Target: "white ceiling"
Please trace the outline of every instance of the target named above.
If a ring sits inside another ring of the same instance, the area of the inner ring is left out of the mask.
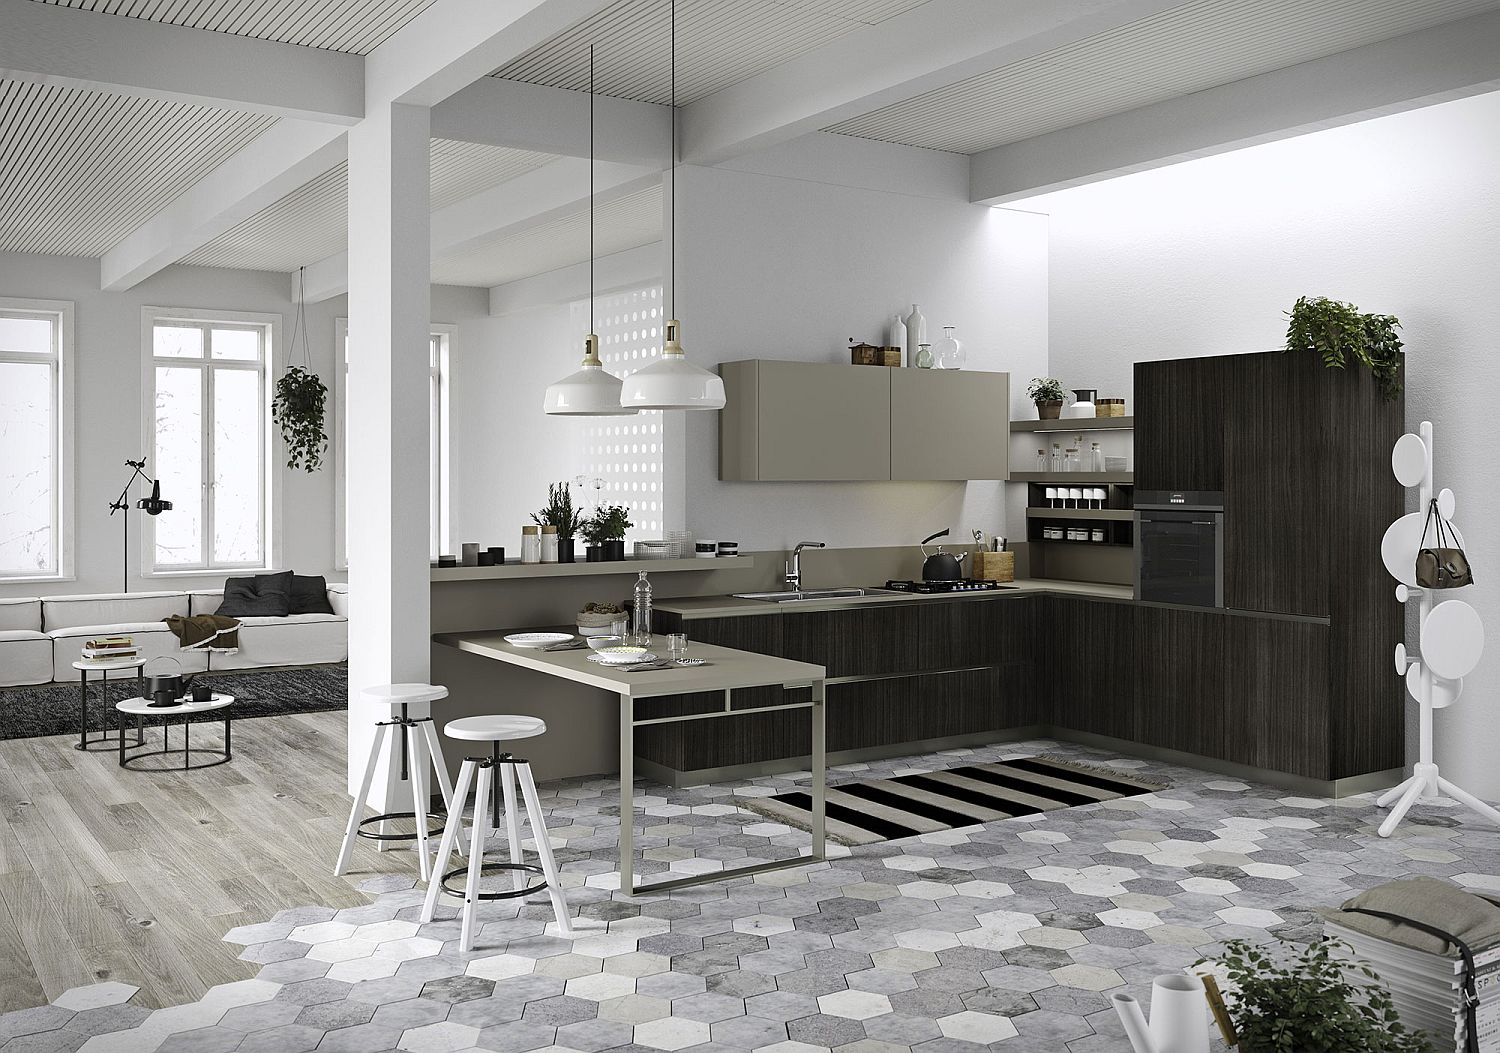
[[[483,240],[462,251],[432,261],[432,281],[441,284],[490,287],[588,260],[588,213],[587,208],[515,234],[502,235]],[[658,241],[662,236],[662,190],[659,184],[598,206],[596,221],[596,255],[603,256]]]
[[[275,121],[271,118],[212,108],[160,102],[125,96],[0,80],[0,250],[98,257]]]
[[[183,259],[183,264],[258,270],[292,271],[344,250],[347,245],[347,165],[341,164],[294,191]],[[551,155],[443,140],[432,140],[430,158],[431,201],[434,211],[531,171],[553,159]]]
[[[972,153],[1241,79],[1500,7],[1500,0],[1224,0],[1197,0],[1172,10],[1015,65],[1005,67],[832,126],[831,131],[933,149]]]
[[[848,33],[922,5],[929,0],[677,0],[677,102],[681,106],[764,71]],[[617,0],[594,17],[576,25],[496,71],[494,77],[584,91],[588,86],[588,48],[595,46],[596,89],[600,94],[662,104],[670,102],[670,0]]]
[[[948,151],[975,152],[1500,7],[1498,0],[1193,0],[1158,15],[835,125],[834,132]],[[0,250],[98,257],[274,122],[265,116],[0,79]],[[880,21],[920,7],[931,0],[678,0],[678,101],[684,105]],[[366,54],[435,0],[32,0],[36,2]],[[595,44],[600,92],[659,104],[669,98],[668,0],[616,0],[498,71],[500,77],[574,89],[587,87],[587,47]],[[309,182],[183,260],[198,265],[288,271],[344,250],[347,178],[341,165]],[[489,285],[576,262],[586,255],[581,213],[507,238],[496,238],[434,264],[441,281]],[[536,168],[550,158],[534,153],[437,140],[432,153],[433,207],[440,208]],[[652,190],[600,209],[600,251],[616,251],[660,238],[660,211]]]
[[[367,54],[436,0],[33,0],[40,3],[130,17],[329,50]]]

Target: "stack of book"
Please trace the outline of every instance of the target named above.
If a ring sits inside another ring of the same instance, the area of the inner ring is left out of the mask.
[[[114,661],[136,659],[139,653],[132,636],[125,635],[95,638],[84,641],[80,659],[85,662],[97,662],[102,664]]]
[[[1398,1015],[1409,1030],[1423,1031],[1435,1050],[1451,1049],[1464,1053],[1467,1039],[1467,1018],[1464,1010],[1463,959],[1430,953],[1361,933],[1327,918],[1324,932],[1347,943],[1358,957],[1376,972],[1391,994]],[[1475,986],[1478,1002],[1475,1013],[1475,1027],[1480,1053],[1500,1053],[1500,945],[1475,953]]]

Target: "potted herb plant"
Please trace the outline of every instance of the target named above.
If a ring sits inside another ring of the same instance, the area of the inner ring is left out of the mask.
[[[1054,420],[1060,418],[1065,396],[1060,381],[1054,378],[1032,378],[1026,393],[1036,407],[1039,420]]]
[[[532,519],[540,526],[551,526],[555,528],[558,540],[558,563],[575,563],[575,538],[584,522],[584,514],[574,506],[568,484],[564,482],[549,485],[549,497],[547,505],[539,512],[532,514]]]
[[[1290,320],[1285,347],[1285,351],[1303,351],[1317,353],[1328,369],[1343,369],[1351,359],[1370,369],[1386,401],[1394,401],[1402,393],[1403,342],[1396,333],[1400,326],[1399,320],[1393,315],[1361,313],[1354,305],[1321,297],[1301,297],[1287,314]]]
[[[1226,994],[1227,1008],[1244,1053],[1432,1053],[1424,1037],[1408,1031],[1400,1021],[1389,994],[1374,971],[1354,958],[1346,943],[1327,937],[1302,948],[1279,940],[1278,944],[1257,944],[1244,940],[1229,940],[1216,958],[1233,986]]]
[[[586,562],[591,563],[604,561],[604,543],[607,529],[600,519],[600,510],[582,520],[579,530],[586,544],[585,554]]]
[[[622,505],[608,505],[597,510],[592,521],[603,549],[602,560],[607,561],[621,561],[625,559],[624,540],[625,532],[634,525],[629,518],[628,509]]]

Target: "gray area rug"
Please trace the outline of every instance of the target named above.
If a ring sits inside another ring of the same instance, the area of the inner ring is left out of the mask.
[[[826,829],[829,839],[848,846],[872,844],[1157,791],[1167,784],[1118,771],[1047,756],[1034,756],[874,780],[852,781],[829,786],[826,796]],[[796,791],[771,797],[747,799],[741,806],[799,829],[810,829],[812,800],[807,792]]]
[[[344,709],[347,705],[347,666],[329,665],[200,674],[194,682],[211,685],[218,691],[235,695],[234,719]],[[0,689],[0,740],[79,733],[79,688],[76,682]],[[88,686],[89,706],[88,726],[91,732],[115,727],[114,703],[139,694],[140,690],[135,676],[123,677],[102,682],[92,675]]]

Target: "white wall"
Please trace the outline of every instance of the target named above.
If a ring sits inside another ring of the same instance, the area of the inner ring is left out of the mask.
[[[928,196],[928,185],[914,185],[914,193],[831,185],[809,176],[814,166],[785,164],[791,176],[716,168],[683,168],[678,175],[677,309],[687,356],[701,366],[752,358],[848,362],[848,337],[882,343],[891,316],[920,303],[933,342],[944,324],[956,325],[972,369],[1011,371],[1015,409],[1024,406],[1024,381],[1044,369],[1047,334],[1046,222],[1044,217],[968,204],[959,179],[949,196]],[[964,539],[973,527],[996,533],[1004,528],[1004,483],[732,483],[718,480],[717,414],[686,414],[686,525],[699,536],[738,540],[745,549],[777,548],[810,538],[841,548],[909,544],[945,526]],[[910,160],[953,168],[953,155],[888,147],[892,168],[914,173]],[[854,141],[861,163],[875,166],[868,144]],[[949,181],[933,181],[945,192]]]
[[[122,461],[141,455],[142,416],[140,323],[142,306],[259,312],[281,314],[283,347],[276,349],[274,377],[284,367],[295,315],[286,274],[209,268],[171,267],[125,293],[100,291],[98,260],[0,252],[0,296],[70,300],[75,303],[75,581],[0,583],[0,596],[120,591],[120,518],[108,516],[108,506],[129,476]],[[315,473],[289,470],[277,462],[282,484],[280,567],[343,578],[334,568],[334,476],[331,444],[322,469]],[[456,323],[454,375],[461,381],[468,373],[472,358],[486,354],[487,300],[486,290],[433,287],[433,320]],[[333,393],[334,319],[348,314],[344,297],[309,305],[306,314],[313,365]],[[141,513],[131,510],[130,590],[218,587],[225,575],[146,577],[139,573]]]
[[[1089,385],[1130,395],[1131,363],[1142,360],[1267,350],[1282,345],[1286,311],[1300,295],[1326,295],[1401,318],[1407,349],[1407,425],[1430,419],[1437,428],[1436,474],[1458,494],[1457,518],[1481,584],[1464,597],[1480,611],[1493,634],[1500,634],[1500,594],[1493,585],[1500,562],[1500,496],[1492,447],[1493,417],[1486,395],[1500,385],[1500,295],[1500,95],[1490,94],[1021,202],[1051,216],[1051,367],[1066,386]],[[1437,758],[1448,776],[1490,800],[1500,799],[1500,725],[1491,686],[1500,676],[1499,643],[1468,680],[1468,694],[1437,720]],[[1384,463],[1390,451],[1370,450],[1370,457]],[[1288,412],[1316,412],[1313,406],[1288,406]]]

